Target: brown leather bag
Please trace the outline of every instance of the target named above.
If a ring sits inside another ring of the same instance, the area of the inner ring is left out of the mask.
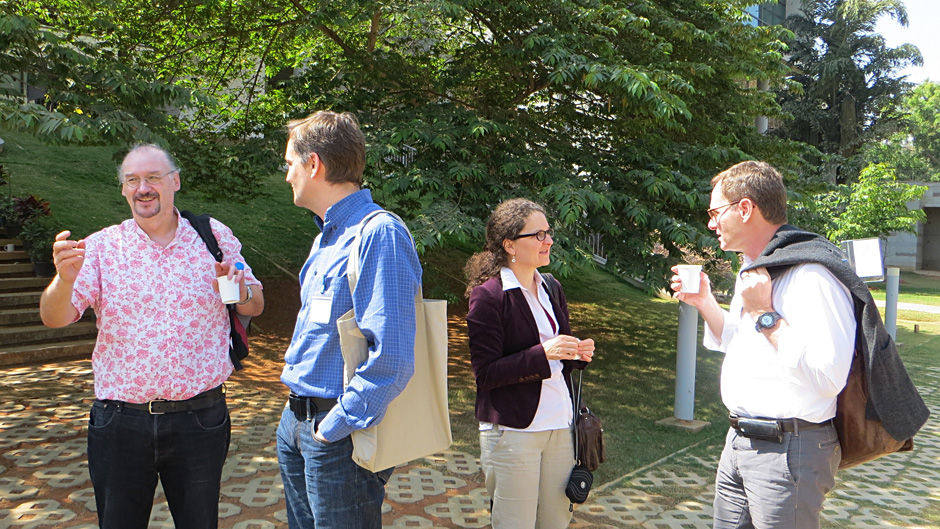
[[[578,457],[582,466],[593,472],[607,459],[606,449],[603,437],[603,429],[601,420],[592,413],[588,407],[582,405],[575,419],[576,428],[579,441],[578,446]]]
[[[869,394],[864,375],[864,367],[859,354],[855,353],[846,386],[837,398],[837,409],[834,423],[841,447],[841,461],[838,469],[848,468],[891,453],[913,450],[913,439],[897,440],[886,431],[880,420],[868,418],[865,413],[869,400]]]

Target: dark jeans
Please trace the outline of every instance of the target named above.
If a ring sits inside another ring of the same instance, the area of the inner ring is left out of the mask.
[[[350,436],[332,443],[321,443],[313,438],[313,430],[328,412],[316,414],[315,420],[298,421],[289,409],[284,410],[277,432],[277,452],[287,505],[288,528],[293,529],[381,529],[381,510],[385,492],[385,485],[392,474],[393,468],[373,473],[357,465],[352,459],[352,441]]]
[[[218,510],[222,468],[228,451],[231,427],[225,399],[221,398],[210,407],[202,410],[153,415],[146,411],[127,408],[111,402],[96,401],[92,407],[89,424],[88,445],[89,471],[94,489],[99,525],[103,529],[144,529],[148,527],[158,476],[162,483],[176,529],[216,529],[218,525]]]

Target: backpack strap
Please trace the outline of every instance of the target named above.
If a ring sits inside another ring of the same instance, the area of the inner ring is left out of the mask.
[[[237,313],[234,305],[226,305],[229,315],[231,330],[230,358],[236,371],[243,368],[240,360],[248,355],[247,344],[247,333],[250,323],[250,317],[241,315]],[[211,228],[210,218],[208,214],[196,214],[186,210],[180,210],[180,215],[190,223],[205,244],[208,250],[217,262],[222,262],[224,257],[214,233]],[[236,319],[243,330],[244,336],[241,336],[236,327]]]
[[[195,230],[200,236],[206,245],[211,255],[219,262],[223,262],[223,254],[219,246],[216,238],[211,228],[210,217],[207,213],[198,215],[186,210],[180,210],[180,215],[187,220],[188,220]]]

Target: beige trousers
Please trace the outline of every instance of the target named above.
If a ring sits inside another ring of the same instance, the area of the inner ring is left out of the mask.
[[[568,428],[539,432],[523,432],[500,429],[495,425],[493,430],[480,432],[481,459],[487,491],[493,500],[492,525],[493,529],[559,529],[567,527],[571,518],[570,503],[565,494],[565,487],[574,464],[572,432]]]

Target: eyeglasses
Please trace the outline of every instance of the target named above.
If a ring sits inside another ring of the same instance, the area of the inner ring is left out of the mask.
[[[154,186],[160,184],[163,178],[177,170],[173,169],[161,175],[150,175],[143,178],[149,186]],[[142,179],[141,177],[133,176],[128,176],[123,178],[123,184],[127,186],[130,189],[136,189],[141,185]]]
[[[539,241],[544,241],[547,236],[554,238],[554,230],[550,228],[547,230],[540,230],[536,232],[525,234],[521,234],[516,236],[511,240],[516,240],[521,238],[530,237],[535,237]]]
[[[737,201],[729,203],[713,208],[708,209],[707,212],[710,221],[717,221],[724,212],[718,211],[740,203],[742,199]]]

